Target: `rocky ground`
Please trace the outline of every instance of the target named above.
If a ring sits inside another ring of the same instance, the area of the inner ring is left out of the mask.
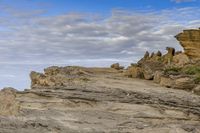
[[[0,93],[0,133],[34,133],[38,132],[43,133],[102,133],[106,132],[111,133],[187,133],[200,133],[200,96],[187,91],[163,87],[150,81],[146,80],[125,77],[123,70],[118,70],[111,68],[94,68],[72,67],[51,67],[45,70],[44,74],[33,72],[31,74],[32,85],[31,89],[23,91],[17,91],[11,88],[3,89]]]

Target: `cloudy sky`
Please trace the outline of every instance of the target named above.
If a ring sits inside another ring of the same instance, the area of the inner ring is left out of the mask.
[[[182,50],[174,36],[185,28],[196,28],[200,27],[200,0],[0,0],[0,62],[1,66],[0,75],[0,88],[7,86],[12,86],[19,89],[29,88],[29,79],[28,75],[31,70],[40,71],[45,67],[52,65],[59,65],[63,66],[68,65],[95,66],[108,66],[112,63],[117,62],[127,65],[140,59],[147,50],[151,52],[159,50],[165,53],[165,47],[170,46],[174,47],[178,50]]]

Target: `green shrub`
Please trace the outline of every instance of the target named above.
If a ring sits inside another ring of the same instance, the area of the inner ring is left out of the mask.
[[[164,71],[165,74],[176,74],[180,73],[182,69],[179,67],[168,67],[170,68],[166,68]]]
[[[199,84],[200,82],[200,74],[199,74],[197,75],[196,75],[194,80],[196,84]]]
[[[200,66],[190,66],[185,68],[184,67],[183,72],[187,74],[192,75],[200,74]]]

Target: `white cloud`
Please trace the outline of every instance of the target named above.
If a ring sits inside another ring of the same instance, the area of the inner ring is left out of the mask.
[[[93,60],[102,62],[102,59],[108,59],[111,63],[117,60],[122,62],[135,61],[142,57],[146,50],[153,51],[161,50],[165,52],[165,47],[170,46],[181,49],[177,42],[173,36],[185,28],[195,28],[199,27],[200,17],[199,13],[200,9],[194,8],[187,8],[164,10],[157,12],[144,12],[116,10],[112,11],[112,15],[108,17],[103,17],[96,14],[74,13],[68,13],[54,16],[44,15],[45,11],[37,10],[26,11],[26,12],[6,7],[0,9],[1,13],[5,13],[2,16],[0,13],[0,53],[1,51],[0,63],[9,64],[53,64],[51,63],[60,64],[67,64],[69,61],[73,66],[73,61],[82,60],[78,62],[83,65],[86,60]],[[88,64],[89,67],[92,64]]]

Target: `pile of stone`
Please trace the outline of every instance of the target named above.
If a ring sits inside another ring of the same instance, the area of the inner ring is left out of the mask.
[[[175,49],[171,47],[167,47],[166,50],[167,50],[167,54],[161,55],[163,54],[159,51],[156,53],[151,53],[151,54],[147,51],[144,55],[144,57],[135,64],[131,64],[128,68],[125,74],[126,76],[134,78],[139,78],[149,80],[153,80],[154,82],[166,87],[180,89],[187,90],[200,94],[200,62],[200,29],[196,29],[198,30],[184,30],[184,32],[179,34],[175,37],[180,43],[184,50],[184,52],[180,51],[175,51]]]

